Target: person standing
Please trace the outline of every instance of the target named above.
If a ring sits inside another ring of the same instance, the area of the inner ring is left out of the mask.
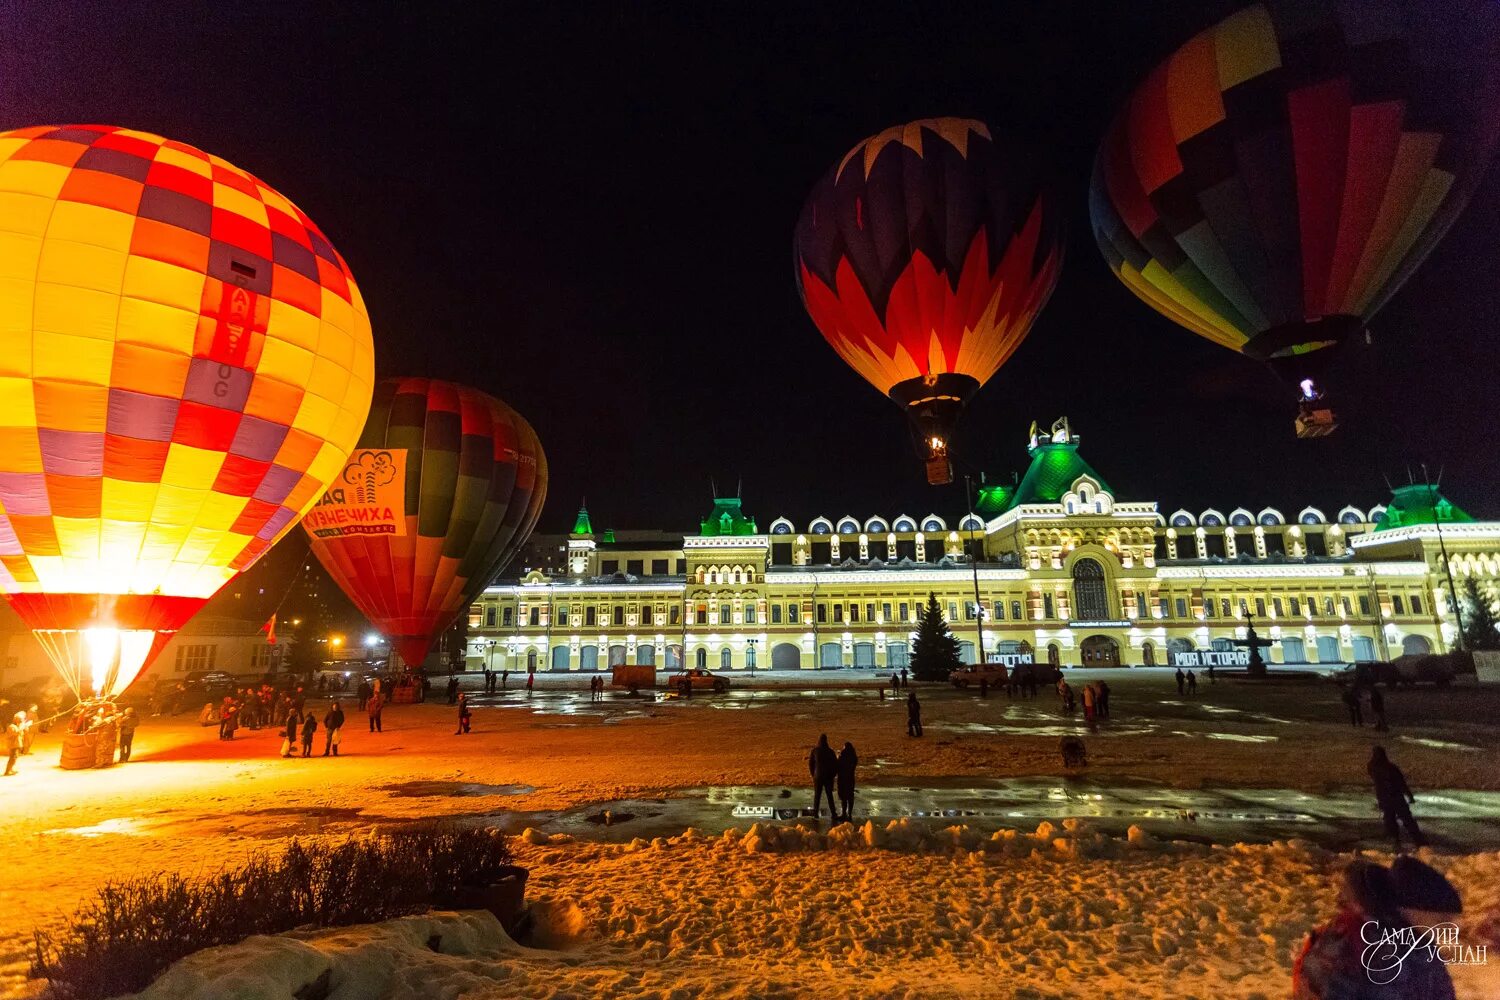
[[[1185,675],[1180,666],[1176,668],[1175,676],[1177,688],[1179,695],[1185,694]]]
[[[920,704],[914,691],[908,693],[907,701],[908,731],[909,736],[919,737],[923,735]]]
[[[1190,670],[1186,671],[1187,694],[1190,696],[1196,696],[1197,679],[1194,671]]]
[[[357,689],[358,705],[358,709],[362,711],[366,710],[368,700],[373,693],[373,689],[369,681],[362,679]]]
[[[131,758],[133,746],[133,740],[139,721],[136,711],[133,707],[126,707],[118,723],[119,741],[119,759],[121,763],[128,762]]]
[[[329,756],[330,750],[334,757],[339,755],[339,747],[341,740],[341,729],[345,722],[345,716],[338,701],[334,701],[331,708],[323,720],[326,735],[323,756]]]
[[[1426,846],[1427,841],[1411,812],[1410,805],[1415,803],[1415,799],[1400,768],[1390,761],[1384,748],[1376,745],[1373,749],[1367,769],[1373,783],[1378,806],[1381,812],[1386,832],[1393,842],[1397,852],[1401,852],[1401,839],[1398,822],[1405,827],[1416,847]]]
[[[852,742],[846,742],[837,759],[837,789],[843,822],[852,822],[852,813],[855,791],[858,757]]]
[[[8,761],[3,776],[12,776],[15,772],[15,764],[21,749],[25,718],[25,712],[16,712],[6,731],[6,747],[8,754]]]
[[[384,700],[379,690],[374,690],[365,704],[369,722],[369,731],[373,733],[382,732],[382,715]]]
[[[1358,685],[1350,685],[1343,688],[1341,698],[1348,711],[1351,724],[1356,727],[1363,727],[1363,722]]]
[[[453,705],[457,703],[459,688],[459,682],[456,675],[451,675],[446,690],[448,704]]]
[[[528,671],[526,686],[526,690],[529,696],[533,692],[535,673],[534,671]]]
[[[1107,682],[1101,679],[1097,684],[1097,713],[1100,718],[1109,719],[1109,698],[1110,690]]]
[[[42,713],[34,705],[26,710],[26,732],[21,733],[21,757],[31,752],[31,746],[36,740],[36,730],[42,721]]]
[[[909,686],[908,681],[908,670],[904,666],[900,671],[901,685],[903,689],[907,688]]]
[[[1095,730],[1096,694],[1095,684],[1091,682],[1085,685],[1081,696],[1084,710],[1085,720],[1091,730]]]
[[[301,733],[302,741],[302,757],[306,758],[311,756],[312,747],[314,736],[318,726],[318,722],[312,711],[308,711],[303,721]]]
[[[285,720],[284,729],[284,741],[282,749],[283,758],[292,756],[300,736],[301,715],[295,709],[289,706]]]
[[[458,715],[458,727],[455,731],[455,735],[469,734],[471,724],[471,712],[467,700],[467,694],[460,694],[457,701]]]
[[[1369,700],[1371,711],[1375,718],[1375,729],[1379,732],[1386,732],[1388,728],[1385,712],[1384,698],[1377,686],[1372,685],[1369,689]]]
[[[831,820],[837,821],[839,815],[835,798],[835,785],[838,774],[838,759],[828,742],[826,734],[820,736],[818,743],[809,753],[808,764],[815,790],[814,801],[814,819],[820,818],[820,807],[822,798],[826,795],[830,811]]]
[[[1211,684],[1216,684],[1215,667],[1214,663],[1210,662],[1207,669],[1208,677]]]

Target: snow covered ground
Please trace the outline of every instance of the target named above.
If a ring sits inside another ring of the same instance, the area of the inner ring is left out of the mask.
[[[373,996],[687,996],[867,996],[1152,995],[1238,997],[1285,995],[1291,947],[1329,908],[1342,858],[1317,846],[1128,845],[1123,829],[1134,822],[1157,835],[1219,842],[1301,839],[1341,848],[1381,846],[1373,809],[1358,819],[1368,748],[1381,742],[1406,770],[1440,854],[1469,893],[1471,920],[1500,944],[1500,859],[1489,853],[1500,841],[1500,817],[1485,816],[1500,785],[1500,689],[1398,692],[1388,696],[1390,734],[1350,727],[1330,686],[1206,684],[1190,699],[1157,673],[1111,672],[1115,718],[1092,734],[1047,696],[1030,703],[924,689],[925,738],[904,736],[904,707],[865,691],[738,690],[723,698],[589,700],[586,691],[509,692],[476,709],[474,734],[456,738],[448,706],[392,706],[378,735],[353,712],[341,759],[280,760],[278,735],[263,730],[225,744],[187,720],[146,719],[132,763],[99,772],[59,772],[54,733],[1,784],[0,836],[12,851],[13,874],[0,885],[0,990],[22,991],[30,929],[56,923],[104,878],[154,870],[211,871],[292,837],[355,833],[438,815],[538,831],[518,846],[557,949],[505,953],[505,959],[430,953],[421,938],[410,984],[444,983],[438,994],[396,984]],[[857,744],[863,763],[859,823],[879,812],[875,825],[811,837],[735,813],[734,789],[792,789],[776,806],[805,804],[805,748],[821,733]],[[961,789],[1008,796],[1041,778],[1065,791],[1054,814],[1038,799],[1020,817],[988,814],[891,822],[875,802],[948,801]],[[1295,791],[1314,821],[1290,825],[1179,819],[1171,812],[1213,798],[1278,812]],[[1081,839],[1061,827],[1071,796],[1103,790],[1142,809],[1171,805],[1156,819],[1096,817]],[[1091,762],[1081,778],[1061,778],[1056,743],[1062,732],[1084,736]],[[657,812],[603,828],[584,818],[625,799],[657,805]],[[1050,838],[1004,831],[1034,831],[1042,818],[1058,824]],[[502,945],[476,932],[474,949],[498,955]],[[957,835],[932,835],[955,821],[969,827]]]
[[[361,928],[259,939],[191,957],[159,979],[140,1000],[283,1000],[327,971],[333,1000],[405,1000],[418,997],[796,998],[1069,997],[1267,999],[1287,995],[1292,956],[1307,927],[1326,915],[1334,897],[1330,878],[1345,859],[1305,842],[1220,847],[1162,843],[1140,834],[1107,839],[1079,824],[986,834],[963,827],[937,829],[903,820],[819,833],[792,826],[762,826],[712,837],[691,829],[676,837],[613,845],[585,844],[529,830],[523,837],[522,858],[531,866],[541,948],[520,948],[486,914],[432,915]],[[1465,927],[1500,926],[1500,853],[1439,860],[1470,902]],[[1500,966],[1456,969],[1460,998],[1500,996]]]

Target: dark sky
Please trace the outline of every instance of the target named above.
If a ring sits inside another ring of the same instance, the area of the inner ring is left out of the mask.
[[[742,478],[747,509],[760,518],[959,510],[962,488],[927,488],[897,409],[841,363],[805,316],[793,282],[789,237],[804,196],[821,173],[865,135],[916,116],[973,116],[1047,146],[1072,200],[1071,245],[1060,286],[1028,341],[971,405],[960,470],[1023,471],[1027,424],[1069,414],[1090,459],[1124,499],[1158,499],[1167,509],[1382,501],[1392,480],[1426,460],[1458,504],[1500,515],[1500,408],[1496,408],[1500,177],[1495,169],[1444,243],[1372,324],[1377,349],[1361,356],[1340,433],[1320,442],[1294,440],[1287,390],[1258,367],[1155,316],[1108,273],[1088,230],[1085,187],[1094,146],[1114,109],[1151,64],[1234,4],[1169,0],[1132,4],[1069,0],[961,4],[669,3],[450,5],[327,5],[323,4],[0,3],[0,127],[96,120],[154,131],[204,147],[255,173],[302,205],[347,257],[371,307],[380,375],[421,374],[465,381],[505,397],[538,428],[553,467],[544,530],[565,530],[585,493],[598,525],[686,527],[707,511],[711,476],[723,489]]]

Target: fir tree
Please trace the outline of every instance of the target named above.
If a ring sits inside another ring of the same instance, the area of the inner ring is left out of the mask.
[[[926,606],[919,611],[917,634],[914,644],[911,665],[914,676],[920,680],[947,680],[951,671],[960,666],[959,643],[952,633],[934,594],[930,593]]]
[[[1470,576],[1465,579],[1460,600],[1463,607],[1463,645],[1466,650],[1500,650],[1500,629],[1491,604],[1490,595],[1481,590],[1474,577]]]

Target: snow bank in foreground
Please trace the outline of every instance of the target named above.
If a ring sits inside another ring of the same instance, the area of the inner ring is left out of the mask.
[[[141,996],[143,1000],[287,1000],[326,973],[329,1000],[619,997],[634,1000],[860,998],[976,997],[1267,1000],[1288,995],[1292,956],[1307,930],[1330,915],[1345,857],[1304,843],[1216,846],[1156,841],[1138,829],[1121,838],[1103,837],[1079,822],[985,835],[961,825],[939,830],[901,821],[827,830],[764,824],[712,838],[692,828],[675,837],[602,845],[534,831],[516,839],[517,858],[533,870],[528,892],[538,924],[537,949],[515,945],[487,914],[434,914],[370,926],[256,939],[186,958]],[[1448,873],[1465,897],[1465,940],[1500,945],[1500,854],[1441,857],[1423,855]],[[1500,997],[1499,965],[1454,971],[1460,1000]]]
[[[490,912],[422,914],[381,923],[320,931],[253,937],[234,945],[209,949],[180,960],[137,997],[142,1000],[285,1000],[326,982],[329,1000],[427,996],[456,996],[467,989],[494,984],[494,974],[465,974],[458,959],[493,967],[508,955],[523,950],[510,939]]]

